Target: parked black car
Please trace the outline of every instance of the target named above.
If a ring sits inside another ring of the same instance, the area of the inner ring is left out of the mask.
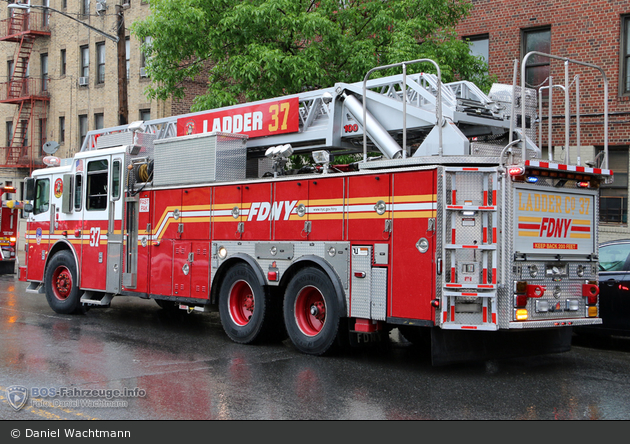
[[[607,335],[615,335],[630,336],[630,238],[602,243],[599,248],[599,315],[604,323],[599,325],[574,327],[574,331],[579,334],[588,333]]]

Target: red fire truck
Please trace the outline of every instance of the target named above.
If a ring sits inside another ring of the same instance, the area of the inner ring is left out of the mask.
[[[2,200],[2,205],[0,209],[0,274],[11,274],[15,273],[16,252],[16,248],[18,233],[19,210],[13,206],[13,200]],[[14,186],[4,186],[0,188],[0,197],[4,197],[7,194],[12,194],[17,192]]]
[[[536,91],[521,85],[494,85],[488,95],[466,80],[443,85],[437,63],[423,59],[370,70],[364,81],[295,95],[89,132],[81,151],[70,160],[49,159],[50,167],[36,171],[26,180],[28,220],[26,264],[18,271],[31,292],[43,293],[56,313],[81,313],[88,307],[107,307],[116,295],[155,299],[162,308],[193,312],[218,311],[227,336],[239,343],[247,344],[285,333],[299,351],[320,356],[341,342],[356,344],[378,339],[396,327],[409,341],[431,345],[433,363],[566,351],[570,348],[571,325],[598,324],[598,186],[613,177],[607,166],[607,145],[599,168],[544,160],[536,141]],[[407,65],[429,63],[438,74],[407,74]],[[334,154],[359,153],[356,163],[335,166]],[[292,155],[312,155],[311,165],[291,169]],[[402,68],[402,74],[376,77],[383,69]]]

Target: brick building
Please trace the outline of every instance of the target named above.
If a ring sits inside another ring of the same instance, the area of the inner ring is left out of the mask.
[[[531,2],[519,2],[512,0],[471,0],[473,5],[470,16],[460,23],[457,30],[459,36],[471,40],[471,51],[486,58],[490,71],[500,83],[512,84],[514,72],[514,60],[520,61],[531,50],[593,64],[602,68],[608,80],[609,130],[609,167],[614,171],[615,183],[602,187],[599,241],[630,237],[628,225],[628,176],[630,133],[630,3],[626,0],[599,0],[583,1],[555,0]],[[569,93],[572,104],[570,112],[570,142],[571,164],[577,161],[577,141],[576,120],[580,117],[580,162],[595,161],[604,144],[603,118],[604,104],[604,80],[597,70],[570,64],[569,79]],[[528,86],[536,88],[542,87],[542,138],[543,158],[548,159],[549,76],[556,87],[552,88],[552,159],[562,164],[564,159],[565,117],[564,88],[566,84],[564,62],[542,57],[529,57],[526,67],[526,81]],[[575,104],[576,83],[579,83],[580,108],[578,113]],[[521,68],[518,66],[519,84]]]
[[[104,127],[112,127],[119,124],[118,82],[118,44],[96,30],[102,31],[109,36],[116,36],[119,19],[117,11],[123,11],[125,26],[125,48],[128,106],[128,121],[155,119],[188,112],[196,90],[205,85],[191,85],[189,100],[149,101],[143,91],[151,83],[144,70],[144,58],[140,48],[142,43],[128,32],[131,23],[150,14],[149,3],[144,0],[31,0],[32,5],[44,5],[52,9],[47,13],[37,6],[28,10],[7,7],[5,2],[0,9],[0,75],[0,183],[19,185],[32,169],[40,166],[44,153],[41,147],[48,141],[58,142],[59,146],[56,156],[69,157],[80,150],[83,139],[88,131]]]

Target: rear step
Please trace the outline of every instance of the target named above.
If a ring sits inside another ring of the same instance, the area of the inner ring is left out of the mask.
[[[44,286],[42,282],[30,282],[28,286],[25,291],[28,293],[30,293],[45,294],[45,290]]]
[[[92,306],[109,307],[114,294],[91,291],[85,291],[80,299],[80,303]]]

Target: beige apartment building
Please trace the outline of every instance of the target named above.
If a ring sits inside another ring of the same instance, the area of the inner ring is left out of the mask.
[[[111,37],[125,35],[124,56],[126,66],[128,122],[168,117],[175,111],[180,114],[190,104],[147,100],[144,91],[151,81],[145,74],[143,55],[141,49],[142,42],[129,33],[129,28],[133,22],[150,14],[149,4],[143,0],[31,0],[32,9],[15,8],[8,3],[0,3],[0,76],[0,183],[17,185],[20,194],[16,198],[21,198],[21,181],[34,169],[42,166],[42,160],[47,154],[43,148],[58,147],[55,156],[63,158],[70,157],[80,150],[86,134],[91,130],[119,125],[119,86],[118,61],[123,51]],[[124,18],[125,30],[120,33],[121,13]]]

